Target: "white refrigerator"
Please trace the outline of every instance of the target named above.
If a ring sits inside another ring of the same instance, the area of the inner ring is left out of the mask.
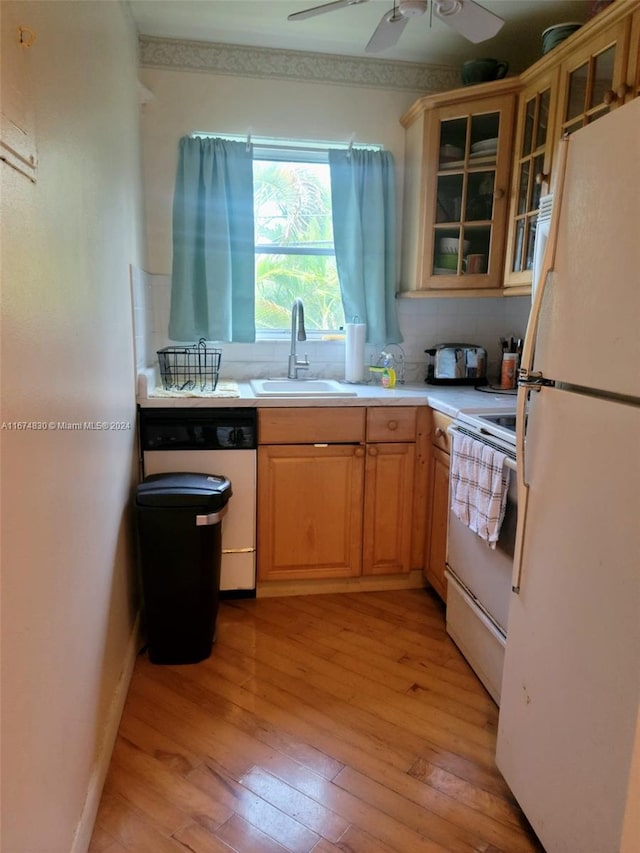
[[[519,476],[517,541],[502,689],[496,761],[547,853],[637,853],[640,847],[640,105],[639,98],[582,129],[560,144],[552,220],[540,284],[535,293],[523,355],[521,377],[530,384],[518,389]]]

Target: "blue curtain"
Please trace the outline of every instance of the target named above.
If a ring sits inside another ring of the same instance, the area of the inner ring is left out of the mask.
[[[220,139],[183,137],[180,142],[173,206],[173,258],[169,337],[176,341],[192,341],[202,337],[208,340],[249,342],[255,340],[255,272],[252,149],[246,143],[225,141]]]
[[[396,343],[402,341],[397,319],[395,296],[396,292],[396,212],[394,162],[390,152],[359,149],[348,151],[330,149],[329,154],[335,252],[346,322],[352,322],[356,316],[367,325],[367,342],[375,344]]]

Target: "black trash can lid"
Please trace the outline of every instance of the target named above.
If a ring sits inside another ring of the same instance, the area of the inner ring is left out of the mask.
[[[172,473],[149,475],[138,485],[136,493],[136,506],[190,508],[211,512],[217,511],[224,507],[232,495],[232,484],[224,475],[212,475],[197,473],[177,472]]]

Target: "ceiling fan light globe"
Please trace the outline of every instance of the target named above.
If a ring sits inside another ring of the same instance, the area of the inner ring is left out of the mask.
[[[400,0],[398,8],[402,17],[407,18],[421,15],[425,13],[427,5],[426,0]]]
[[[462,4],[461,0],[434,0],[434,4],[438,15],[444,17],[457,14],[461,9],[463,4]]]

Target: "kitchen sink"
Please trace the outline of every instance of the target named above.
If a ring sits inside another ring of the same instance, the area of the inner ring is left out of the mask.
[[[335,380],[317,379],[304,379],[296,380],[284,378],[279,379],[250,379],[250,385],[255,396],[260,397],[357,397],[357,392]]]

